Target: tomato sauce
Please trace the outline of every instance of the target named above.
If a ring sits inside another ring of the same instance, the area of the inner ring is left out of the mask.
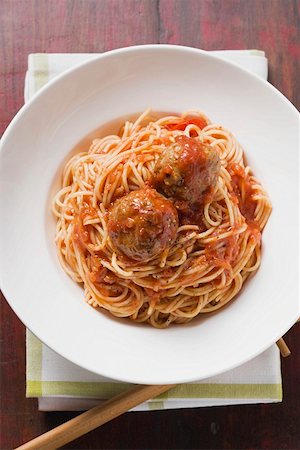
[[[201,130],[207,126],[207,122],[202,118],[196,116],[190,115],[180,118],[178,122],[170,123],[165,126],[168,130],[172,131],[177,130],[184,131],[187,126],[192,124],[198,126]],[[190,136],[194,137],[198,134],[196,132],[192,132]]]
[[[85,202],[84,202],[79,214],[83,222],[87,217],[92,218],[97,218],[98,216],[97,210],[93,207],[91,203],[91,199],[90,198]]]
[[[223,268],[226,270],[230,270],[232,266],[235,262],[238,256],[239,252],[238,237],[237,235],[233,235],[213,243],[207,246],[205,254],[206,258],[206,261],[213,261],[216,266]],[[222,243],[222,246],[219,244]]]
[[[73,236],[74,240],[80,251],[85,255],[87,251],[87,246],[91,243],[90,238],[90,225],[84,225],[84,221],[87,217],[94,218],[98,217],[96,209],[91,205],[90,198],[88,201],[84,202],[79,214],[75,219],[75,223],[74,227]]]
[[[188,225],[190,224],[199,226],[199,232],[204,232],[207,228],[204,222],[204,213],[203,215],[204,203],[192,204],[186,201],[175,201],[174,203],[178,209],[178,213],[179,221],[180,225]]]
[[[251,239],[253,239],[257,242],[259,242],[261,238],[261,232],[260,234],[259,224],[255,220],[255,213],[257,202],[254,198],[255,192],[253,188],[253,183],[250,178],[249,174],[246,174],[244,168],[238,164],[234,163],[229,165],[228,171],[231,176],[231,180],[233,190],[231,193],[232,198],[235,203],[237,203],[242,214],[246,220],[248,228],[251,234]]]
[[[84,254],[84,256],[87,252],[87,246],[90,242],[90,238],[89,231],[90,226],[89,225],[85,226],[84,227],[82,219],[79,215],[75,220],[75,224],[73,234],[73,238],[80,252]]]
[[[238,201],[239,208],[242,214],[245,218],[247,222],[253,221],[255,217],[255,210],[257,205],[257,201],[253,198],[254,194],[253,185],[248,174],[246,174],[244,168],[238,164],[234,163],[228,166],[228,171],[231,176],[232,182],[233,191]]]
[[[161,293],[159,291],[157,292],[152,289],[145,287],[144,289],[146,293],[149,297],[151,302],[157,303],[159,302],[161,297]]]

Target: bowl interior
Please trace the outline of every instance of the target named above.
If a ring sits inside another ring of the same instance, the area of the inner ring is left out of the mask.
[[[94,372],[119,380],[149,384],[186,382],[211,376],[243,363],[268,347],[292,325],[298,314],[298,128],[298,115],[293,106],[269,84],[233,65],[199,50],[167,46],[143,46],[110,52],[65,74],[45,88],[18,114],[3,137],[1,146],[0,255],[1,284],[8,301],[24,323],[45,343],[71,361]],[[181,112],[188,109],[201,109],[213,122],[221,124],[233,132],[244,148],[250,166],[269,194],[274,209],[263,235],[263,252],[261,269],[246,284],[238,298],[216,314],[201,316],[187,325],[160,330],[111,317],[90,307],[84,302],[82,289],[66,276],[59,264],[54,243],[54,220],[51,213],[50,199],[58,188],[63,164],[79,141],[88,147],[88,136],[102,124],[143,111],[149,107],[156,111]]]

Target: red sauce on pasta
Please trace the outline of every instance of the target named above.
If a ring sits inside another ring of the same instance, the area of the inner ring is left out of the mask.
[[[195,125],[201,129],[201,130],[208,125],[204,118],[198,117],[192,115],[188,115],[183,118],[173,123],[166,124],[166,128],[171,131],[178,130],[184,131],[187,126],[191,124]],[[194,133],[195,136],[197,134],[195,133]],[[193,135],[191,136],[194,137]]]
[[[237,235],[233,235],[225,238],[212,244],[207,246],[205,254],[207,261],[213,261],[216,266],[224,268],[226,270],[230,270],[232,266],[235,262],[238,256],[239,252],[238,237]]]
[[[258,202],[254,198],[255,192],[253,187],[253,183],[250,178],[249,174],[246,174],[244,168],[238,164],[235,163],[228,166],[228,171],[231,175],[233,192],[236,196],[238,200],[239,208],[242,214],[245,218],[247,222],[253,221],[255,217],[255,210]]]
[[[261,232],[271,212],[271,206],[266,194],[258,182],[237,162],[243,155],[237,140],[221,126],[215,126],[199,112],[171,118],[164,115],[156,120],[146,112],[136,122],[126,121],[120,129],[117,139],[107,132],[86,149],[86,142],[78,159],[70,160],[66,169],[72,176],[65,177],[62,189],[55,198],[54,213],[57,218],[56,241],[64,269],[84,285],[85,297],[89,304],[102,307],[118,317],[126,317],[162,328],[173,322],[185,323],[200,312],[209,312],[221,307],[233,298],[250,273],[258,268],[261,256],[260,247]],[[87,192],[82,195],[82,182]]]
[[[80,251],[84,254],[86,254],[87,250],[87,246],[90,242],[89,230],[88,226],[84,226],[82,220],[80,216],[76,219],[74,228],[73,237],[75,243]]]
[[[255,212],[257,204],[257,200],[254,198],[255,192],[254,183],[241,165],[235,163],[228,166],[228,171],[231,176],[231,182],[233,191],[231,194],[239,206],[239,208],[247,223],[249,232],[251,233],[251,238],[258,242],[260,241],[261,237],[259,226],[255,219]]]
[[[89,200],[83,204],[81,210],[75,221],[73,236],[75,242],[79,249],[82,253],[86,254],[88,244],[91,244],[90,237],[90,225],[84,225],[84,222],[87,218],[92,219],[98,216],[96,209],[92,206]]]

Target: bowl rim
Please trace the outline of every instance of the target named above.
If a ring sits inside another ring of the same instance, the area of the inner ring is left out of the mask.
[[[25,103],[23,105],[13,118],[5,130],[0,141],[0,152],[1,152],[8,134],[10,130],[21,116],[30,108],[32,103],[33,103],[54,85],[58,83],[63,79],[69,77],[72,73],[94,64],[98,60],[110,58],[112,56],[124,53],[134,53],[141,50],[146,51],[151,51],[156,50],[161,51],[170,50],[175,52],[179,51],[188,52],[195,54],[204,54],[206,57],[219,60],[220,62],[234,67],[238,70],[253,77],[261,83],[269,87],[275,94],[280,96],[283,101],[297,113],[298,111],[291,101],[286,97],[273,85],[255,73],[251,72],[232,61],[226,60],[217,55],[213,54],[209,51],[188,46],[171,44],[141,44],[113,49],[100,54],[96,53],[94,57],[90,60],[81,62],[57,75],[51,80],[50,80],[34,94],[34,96]]]
[[[112,56],[118,56],[119,54],[141,52],[139,51],[148,52],[157,51],[161,52],[170,51],[188,53],[195,55],[203,54],[210,59],[216,59],[226,66],[233,66],[236,72],[240,72],[249,75],[260,83],[264,85],[276,95],[290,108],[293,113],[299,114],[294,105],[279,91],[267,81],[232,62],[224,59],[207,51],[191,47],[167,44],[145,44],[120,48],[112,50],[96,55],[90,60],[82,62],[58,75],[43,87],[27,102],[22,107],[14,117],[6,129],[0,141],[0,164],[6,146],[6,142],[20,118],[24,116],[34,103],[54,86],[60,83],[62,79],[68,78],[72,74],[87,67],[96,63],[100,60],[108,59]],[[14,295],[10,291],[10,289],[6,289],[5,276],[0,270],[0,286],[4,296],[12,309],[26,327],[30,329],[42,342],[43,338],[39,336],[39,333],[35,333],[34,327],[22,318],[22,314],[16,311],[13,299]],[[242,361],[213,373],[215,375],[231,369],[244,363],[267,349],[274,342],[270,342],[249,357],[248,354]],[[153,378],[140,381],[130,379],[123,376],[122,381],[155,384],[161,384],[160,380],[154,381]],[[197,373],[196,376],[181,380],[176,377],[176,383],[192,381],[197,378]],[[93,371],[92,368],[84,366],[80,362],[73,359],[71,361],[89,371]],[[294,324],[298,317],[296,315],[286,327],[285,332]],[[103,375],[107,377],[116,379],[114,375],[104,370]],[[54,351],[69,359],[66,355],[62,354],[60,350],[51,345]],[[278,340],[283,334],[281,330],[277,337]]]

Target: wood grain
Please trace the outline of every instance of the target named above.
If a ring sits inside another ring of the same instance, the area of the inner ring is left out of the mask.
[[[65,444],[71,442],[77,438],[83,436],[87,433],[123,414],[135,407],[167,391],[176,385],[135,385],[134,387],[106,401],[104,404],[96,406],[47,432],[20,446],[15,450],[55,450]]]
[[[23,103],[24,78],[28,54],[34,52],[99,52],[130,45],[149,43],[170,43],[188,45],[209,50],[225,49],[256,48],[265,50],[269,61],[269,80],[300,109],[299,71],[300,49],[300,28],[299,24],[300,4],[297,0],[23,0],[0,0],[0,133],[2,133]],[[298,324],[284,337],[293,354],[282,362],[284,400],[282,404],[237,406],[137,413],[128,413],[64,447],[72,449],[159,449],[163,448],[236,449],[300,449],[300,385],[299,381],[300,363],[300,325]],[[4,299],[1,303],[1,402],[0,449],[11,449],[77,415],[72,413],[38,413],[36,400],[25,398],[25,329]]]

